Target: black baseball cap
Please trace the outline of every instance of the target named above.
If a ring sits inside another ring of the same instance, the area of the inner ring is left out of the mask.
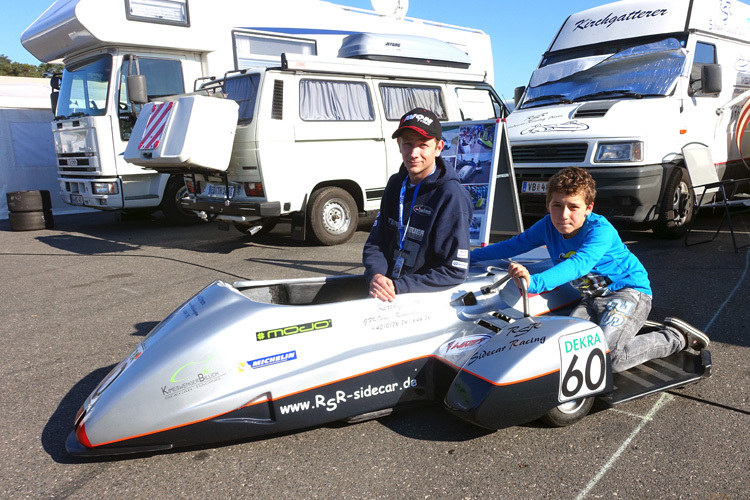
[[[410,129],[415,131],[426,138],[436,138],[440,141],[442,134],[442,128],[439,119],[433,112],[423,108],[416,108],[404,114],[400,120],[398,129],[393,133],[392,138],[396,138],[400,136],[405,129]]]

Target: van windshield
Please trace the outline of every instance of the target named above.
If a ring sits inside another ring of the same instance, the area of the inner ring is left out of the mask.
[[[678,77],[684,73],[687,58],[686,53],[677,39],[669,38],[663,40],[626,48],[615,53],[586,55],[559,61],[552,61],[536,70],[532,75],[524,100],[519,107],[525,108],[562,103],[567,103],[601,99],[636,98],[668,95],[673,91]]]
[[[109,82],[112,65],[112,57],[105,54],[85,61],[67,66],[63,73],[57,108],[57,115],[66,118],[70,118],[86,116],[102,116],[106,114],[106,108]]]

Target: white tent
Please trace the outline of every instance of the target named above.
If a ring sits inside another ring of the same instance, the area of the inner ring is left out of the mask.
[[[0,76],[0,219],[8,219],[8,211],[6,193],[15,191],[32,190],[49,190],[52,200],[53,213],[58,214],[81,212],[80,208],[73,207],[64,203],[59,196],[58,177],[54,145],[51,129],[52,114],[49,95],[51,90],[48,79]]]

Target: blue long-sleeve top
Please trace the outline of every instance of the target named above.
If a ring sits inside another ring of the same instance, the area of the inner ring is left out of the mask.
[[[520,234],[509,239],[472,251],[470,257],[472,263],[487,260],[510,258],[538,247],[545,245],[554,265],[549,269],[531,276],[529,293],[539,293],[550,290],[569,282],[584,295],[596,296],[628,287],[652,295],[648,274],[644,267],[634,254],[625,246],[615,228],[602,216],[591,212],[577,234],[569,239],[564,239],[554,226],[548,215]]]

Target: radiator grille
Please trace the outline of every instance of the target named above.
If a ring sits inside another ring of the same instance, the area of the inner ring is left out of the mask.
[[[547,144],[528,146],[513,146],[511,149],[514,163],[580,163],[585,161],[588,147],[587,143],[568,143],[564,144]]]

